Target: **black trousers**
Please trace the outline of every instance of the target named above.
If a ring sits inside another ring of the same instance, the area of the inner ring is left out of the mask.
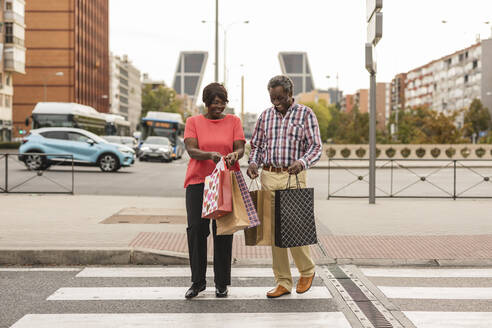
[[[204,283],[206,280],[207,258],[207,238],[210,234],[210,219],[205,219],[201,217],[202,209],[204,183],[200,184],[188,185],[186,189],[186,203],[188,224],[187,231],[190,265],[192,274],[192,283]],[[231,284],[231,264],[233,235],[217,235],[216,224],[215,220],[212,220],[212,225],[214,248],[214,280],[216,286],[224,287]]]

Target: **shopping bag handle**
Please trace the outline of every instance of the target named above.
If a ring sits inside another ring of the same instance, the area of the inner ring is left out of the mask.
[[[290,189],[291,185],[290,181],[292,174],[289,174],[288,180],[287,182],[286,189]],[[299,184],[299,179],[297,174],[295,174],[296,179],[297,189],[301,189],[300,182]]]
[[[255,182],[257,189],[255,190],[259,190],[261,189],[258,183],[257,178],[253,179],[252,179],[249,186],[249,190],[251,191],[251,187],[253,183],[254,182]]]

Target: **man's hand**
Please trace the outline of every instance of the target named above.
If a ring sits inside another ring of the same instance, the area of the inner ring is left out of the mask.
[[[217,152],[210,152],[209,154],[210,160],[215,161],[213,162],[218,163],[221,159],[222,158],[222,154],[221,154]]]
[[[251,179],[255,179],[259,176],[258,172],[258,168],[257,164],[253,163],[251,163],[248,168],[247,170],[247,174]]]
[[[225,158],[226,161],[229,166],[233,166],[237,161],[239,157],[238,153],[236,152],[231,152],[233,153],[229,153]]]
[[[289,174],[296,175],[301,172],[304,168],[304,167],[301,161],[297,160],[290,166],[289,166],[288,170],[287,170]]]

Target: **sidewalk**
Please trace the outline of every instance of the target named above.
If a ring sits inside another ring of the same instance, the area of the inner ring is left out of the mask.
[[[161,264],[187,264],[186,216],[184,198],[168,198],[104,196],[0,195],[0,265],[27,265],[44,264],[48,265]],[[369,205],[366,200],[319,200],[315,203],[320,246],[312,246],[313,255],[317,263],[333,263],[379,265],[492,265],[492,202],[488,200],[389,200],[378,200],[376,205]],[[270,264],[271,260],[270,247],[258,247],[244,246],[243,232],[235,234],[233,257],[236,264]]]

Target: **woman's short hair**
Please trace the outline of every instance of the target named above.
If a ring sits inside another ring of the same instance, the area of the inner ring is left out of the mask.
[[[267,89],[269,90],[279,86],[282,86],[283,90],[287,92],[290,96],[293,92],[293,83],[291,79],[288,76],[284,75],[277,75],[269,80]]]
[[[204,88],[203,93],[202,100],[205,104],[207,107],[211,105],[215,98],[217,97],[226,103],[228,103],[228,94],[226,89],[222,84],[214,82],[209,84]]]

